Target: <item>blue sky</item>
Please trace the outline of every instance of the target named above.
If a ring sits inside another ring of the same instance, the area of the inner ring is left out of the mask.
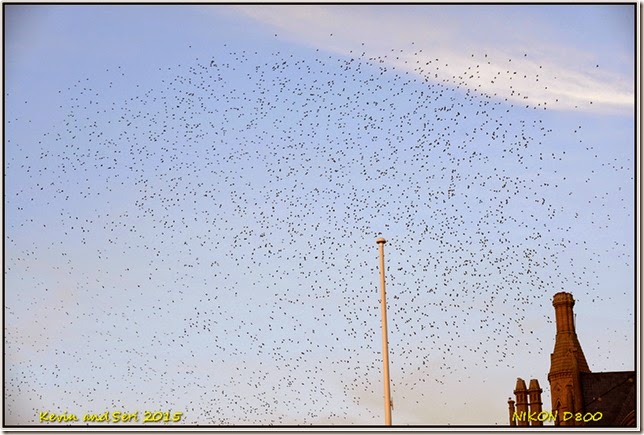
[[[560,290],[574,294],[579,338],[592,371],[634,370],[634,7],[625,5],[446,6],[442,5],[297,5],[87,6],[5,5],[5,423],[19,425],[38,424],[38,412],[181,411],[185,425],[377,425],[382,423],[382,383],[377,236],[387,237],[387,281],[394,425],[506,425],[507,404],[517,377],[539,379],[548,408],[547,372],[554,339],[552,296]]]

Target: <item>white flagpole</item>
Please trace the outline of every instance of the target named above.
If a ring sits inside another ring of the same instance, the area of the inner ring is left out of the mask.
[[[386,241],[383,237],[379,237],[376,241],[379,246],[380,254],[380,267],[381,289],[381,301],[382,323],[383,356],[384,374],[384,396],[385,418],[385,425],[391,426],[391,407],[390,388],[389,367],[388,348],[387,327],[386,304],[385,279],[384,246]]]

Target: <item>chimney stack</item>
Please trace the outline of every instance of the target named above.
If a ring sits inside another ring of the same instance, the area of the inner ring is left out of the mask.
[[[519,418],[518,426],[528,426],[529,422],[527,417],[528,413],[527,388],[524,380],[520,378],[517,378],[516,386],[514,392],[516,399],[516,411]]]
[[[528,393],[529,399],[529,403],[530,413],[537,417],[542,411],[542,403],[541,396],[542,390],[540,387],[537,379],[531,379],[529,385]],[[538,420],[532,420],[532,426],[543,426],[543,422]]]
[[[583,398],[581,392],[581,382],[580,373],[591,373],[589,368],[575,330],[573,306],[575,302],[571,293],[560,292],[554,295],[553,304],[555,309],[556,327],[556,334],[554,350],[551,356],[551,363],[548,378],[550,386],[552,411],[558,411],[560,415],[556,425],[576,425],[575,421],[571,420],[566,422],[560,420],[564,412],[579,412],[583,407]]]
[[[514,418],[513,419],[515,412],[515,401],[510,398],[509,398],[508,402],[509,410],[510,426],[514,427],[515,425],[516,427],[516,422]]]
[[[575,329],[573,307],[575,303],[572,294],[564,292],[560,292],[554,295],[553,301],[553,305],[555,309],[556,331],[555,347],[551,357],[550,375],[562,372],[569,372],[573,370],[570,361],[570,357],[569,353],[575,351],[575,356],[579,372],[590,372],[589,368],[577,337]]]

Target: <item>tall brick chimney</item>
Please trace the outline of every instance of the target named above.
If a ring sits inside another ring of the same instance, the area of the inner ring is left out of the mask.
[[[565,369],[569,369],[571,365],[569,352],[576,351],[577,364],[580,372],[590,372],[589,368],[577,337],[575,329],[573,307],[575,302],[571,293],[560,292],[556,294],[553,299],[553,305],[555,309],[556,327],[556,334],[555,347],[551,357],[551,365],[550,372],[555,372]]]
[[[516,399],[516,411],[519,417],[518,426],[528,426],[529,422],[527,417],[528,411],[528,394],[525,382],[522,378],[517,378],[516,386],[514,392]]]
[[[580,385],[579,372],[590,372],[589,368],[576,334],[573,309],[575,302],[571,293],[561,292],[554,295],[553,304],[555,309],[556,327],[556,336],[554,350],[551,356],[551,364],[548,378],[550,385],[552,405],[552,412],[557,411],[560,419],[564,412],[581,412],[583,408]],[[566,423],[574,425],[574,418]]]
[[[531,379],[529,385],[528,391],[529,403],[529,408],[530,414],[537,416],[542,412],[542,403],[541,396],[542,390],[540,387],[537,379]],[[533,420],[531,424],[534,426],[543,426],[543,422],[538,420]]]

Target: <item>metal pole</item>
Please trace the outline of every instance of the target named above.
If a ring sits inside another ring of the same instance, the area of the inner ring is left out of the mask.
[[[385,279],[384,246],[386,241],[383,237],[379,237],[376,241],[379,246],[380,254],[380,267],[381,289],[381,301],[382,323],[383,356],[384,374],[384,396],[385,418],[385,425],[391,426],[391,407],[390,388],[389,367],[388,348],[387,327],[386,304]]]

